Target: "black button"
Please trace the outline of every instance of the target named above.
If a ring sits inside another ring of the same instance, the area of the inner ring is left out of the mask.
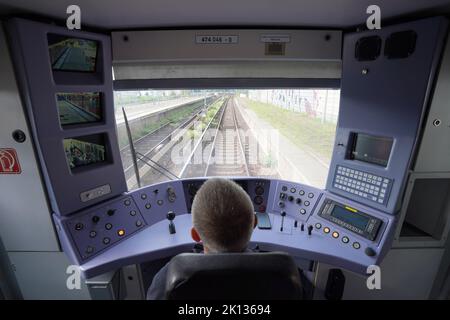
[[[282,191],[287,191],[287,186],[282,186]]]
[[[256,196],[254,199],[254,203],[257,205],[261,205],[263,202],[263,198],[260,196]]]
[[[288,201],[292,202],[294,199],[294,197],[292,196],[288,196]]]
[[[110,209],[107,211],[107,215],[109,216],[113,216],[114,215],[116,210],[114,209]]]
[[[286,207],[285,206],[285,203],[281,201],[279,201],[278,206],[282,208]]]
[[[300,205],[302,201],[299,197],[298,199],[297,197],[296,202],[299,206]]]
[[[107,223],[105,226],[106,229],[108,230],[112,229],[112,224],[111,223]]]
[[[81,223],[77,223],[75,226],[75,230],[79,231],[83,229],[84,225]]]
[[[367,247],[365,250],[365,254],[368,256],[372,257],[376,255],[376,251],[370,247]]]
[[[262,195],[264,192],[264,188],[260,186],[257,186],[255,190],[256,195]]]

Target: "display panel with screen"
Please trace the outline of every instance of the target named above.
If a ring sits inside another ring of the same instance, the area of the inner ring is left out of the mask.
[[[87,72],[95,72],[96,68],[98,45],[98,41],[70,37],[54,34],[48,34],[48,43],[51,66],[54,71],[64,71]]]
[[[340,220],[341,221],[345,222],[361,230],[365,230],[367,226],[370,221],[370,218],[366,216],[356,213],[346,209],[343,207],[336,205],[335,205],[330,215]]]
[[[74,169],[85,166],[106,161],[106,149],[105,138],[101,133],[94,135],[64,139],[63,143],[66,156],[70,169]]]
[[[358,160],[386,167],[388,163],[393,143],[393,139],[392,138],[369,135],[368,134],[354,133],[353,138],[352,148],[350,154],[350,158],[354,160]]]
[[[383,223],[381,219],[360,211],[356,209],[329,199],[325,199],[322,207],[319,212],[319,216],[339,226],[366,238],[372,241],[376,239],[378,233]]]
[[[98,122],[102,120],[101,96],[99,92],[87,93],[84,92],[80,93],[57,93],[56,98],[60,121],[61,125],[63,126],[75,124]]]

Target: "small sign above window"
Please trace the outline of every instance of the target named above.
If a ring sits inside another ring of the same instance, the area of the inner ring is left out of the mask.
[[[289,43],[291,39],[290,36],[291,35],[284,34],[286,35],[276,34],[268,34],[264,35],[261,35],[260,40],[261,42],[268,43]]]

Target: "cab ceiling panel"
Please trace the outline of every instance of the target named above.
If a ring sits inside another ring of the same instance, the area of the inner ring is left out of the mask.
[[[341,66],[341,52],[342,32],[334,30],[167,30],[165,31],[134,31],[112,32],[112,41],[114,73],[116,80],[137,79],[197,78],[323,78],[336,79],[340,78]]]
[[[289,60],[294,61],[317,60],[339,61],[341,57],[341,43],[342,35],[341,31],[322,30],[195,30],[178,30],[174,31],[152,31],[112,32],[113,54],[113,62],[169,61],[240,60]]]
[[[369,5],[375,4],[380,6],[383,20],[401,16],[414,14],[423,11],[442,14],[445,5],[448,13],[449,0],[325,0],[248,0],[244,1],[236,0],[219,1],[203,0],[184,1],[180,0],[78,0],[74,3],[69,1],[41,0],[37,1],[23,0],[0,0],[0,14],[5,15],[29,14],[42,16],[63,21],[67,18],[66,9],[68,5],[73,4],[80,6],[82,13],[82,25],[111,30],[135,28],[174,27],[223,26],[277,26],[299,27],[348,28],[365,23],[367,17],[366,10]]]

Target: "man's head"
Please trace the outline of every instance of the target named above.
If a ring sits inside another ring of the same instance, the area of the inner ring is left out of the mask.
[[[192,215],[193,221],[192,236],[195,241],[202,241],[206,252],[240,252],[246,249],[256,222],[256,218],[251,200],[245,191],[237,184],[233,181],[221,178],[214,178],[206,181],[198,191],[194,199],[192,207]]]

